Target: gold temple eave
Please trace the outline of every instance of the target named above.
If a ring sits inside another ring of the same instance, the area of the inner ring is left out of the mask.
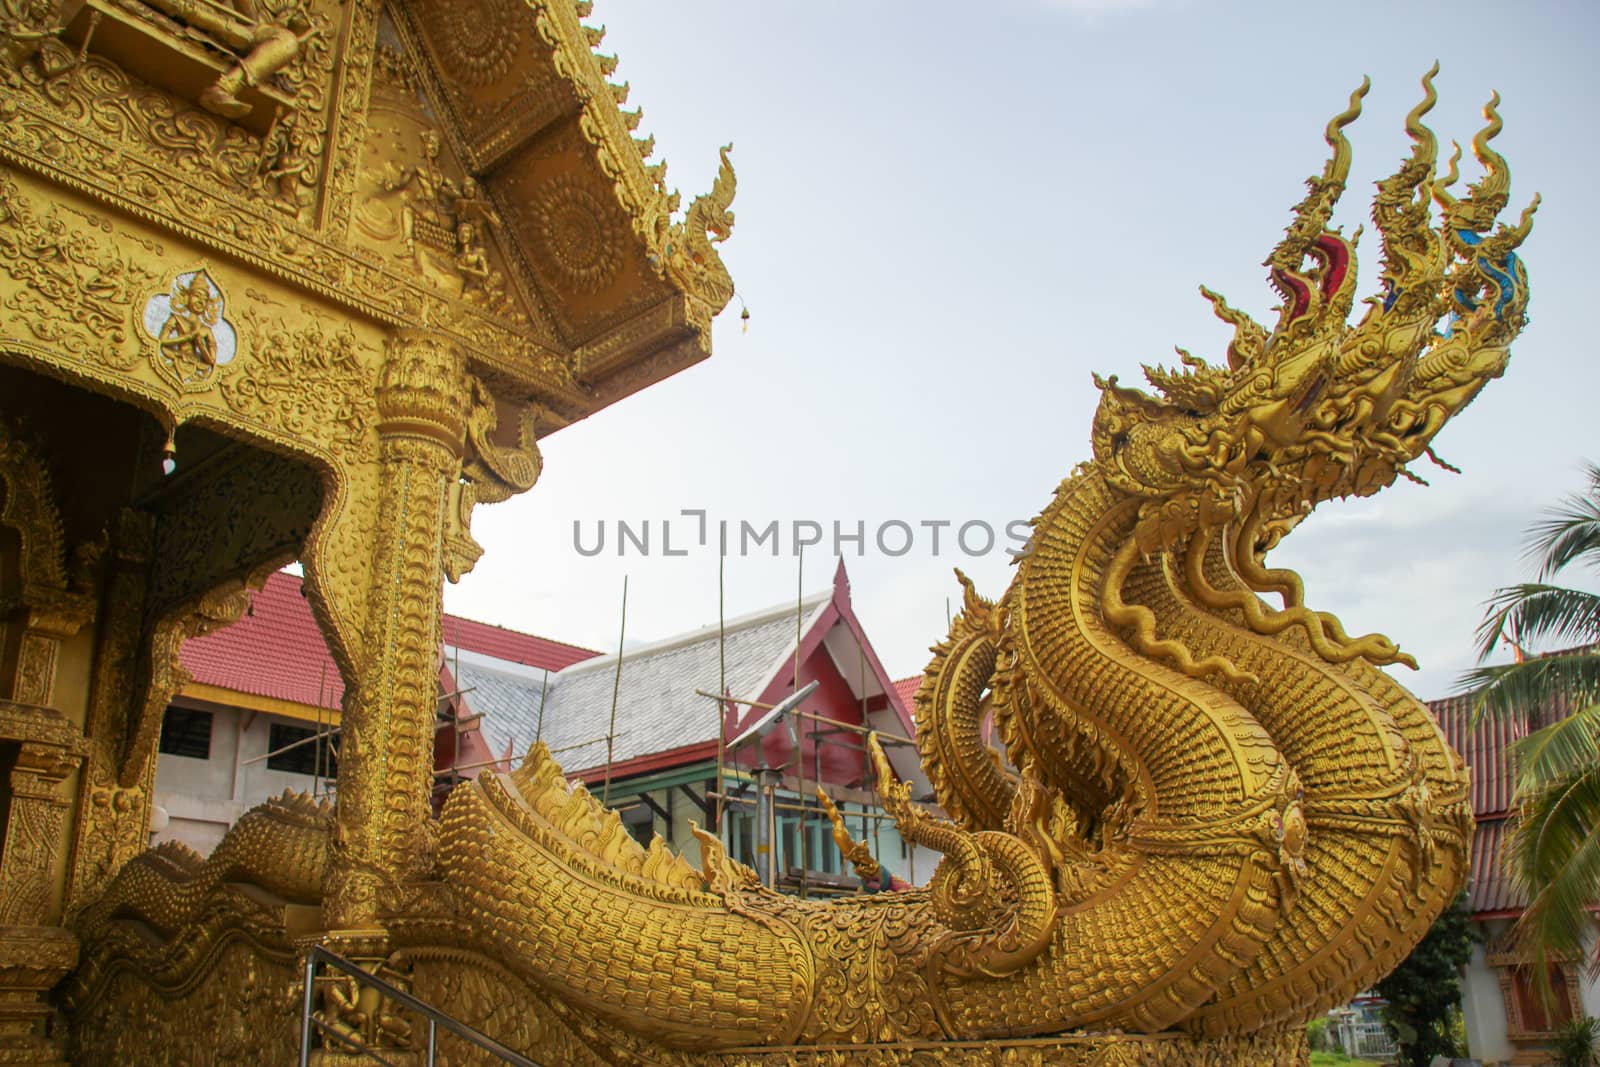
[[[641,145],[632,139],[590,42],[596,38],[564,4],[537,12],[510,4],[508,17],[528,23],[528,37],[550,53],[527,61],[554,67],[566,98],[551,105],[557,122],[567,121],[580,135],[587,178],[625,221],[616,231],[599,231],[618,247],[612,254],[628,265],[620,281],[630,288],[603,294],[609,311],[572,312],[565,307],[571,297],[529,266],[539,258],[524,236],[508,232],[505,254],[516,288],[545,310],[517,321],[449,295],[352,241],[342,218],[353,161],[343,145],[366,121],[360,114],[329,116],[329,187],[322,206],[297,218],[256,197],[218,188],[204,173],[165,164],[142,145],[70,117],[13,84],[0,94],[0,160],[193,241],[207,252],[286,282],[383,326],[428,327],[459,344],[475,371],[543,407],[540,435],[588,415],[625,394],[615,381],[595,390],[597,379],[614,377],[632,359],[655,358],[664,347],[677,346],[683,322],[702,335],[701,349],[709,352],[709,320],[733,291],[712,245],[724,238],[732,220],[723,201],[695,207],[715,228],[711,234],[690,232],[670,218],[675,200],[662,186],[664,167],[645,167]],[[448,118],[452,106],[443,87],[452,74],[435,70],[414,26],[410,8],[420,5],[394,5],[388,12],[412,44],[414,64]],[[377,27],[370,4],[351,7],[339,29],[347,49]],[[500,188],[496,172],[481,172],[484,192],[511,217],[518,213],[517,197]],[[350,87],[361,72],[347,64],[334,72],[341,105],[360,103]],[[476,162],[471,139],[455,120],[438,131],[470,161]],[[662,334],[641,334],[638,324],[660,322]],[[604,351],[604,362],[587,357],[582,350]],[[616,336],[628,335],[632,348],[618,348]],[[659,314],[663,303],[679,306],[671,315]],[[655,380],[660,372],[626,377]],[[731,170],[725,185],[731,200]]]

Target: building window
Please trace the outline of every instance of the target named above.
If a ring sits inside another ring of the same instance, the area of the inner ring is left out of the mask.
[[[621,814],[624,827],[632,838],[642,847],[648,848],[651,841],[655,835],[653,811],[640,798],[636,802],[636,806],[626,808]]]
[[[1531,966],[1521,965],[1512,969],[1512,986],[1515,997],[1514,1011],[1521,1031],[1536,1034],[1554,1033],[1573,1020],[1573,1003],[1568,991],[1565,973],[1559,964],[1550,964],[1548,972],[1548,999]]]
[[[272,723],[269,732],[269,755],[266,761],[267,769],[305,775],[319,774],[323,777],[332,778],[337,776],[337,749],[331,738],[325,736],[314,742],[309,740],[316,735],[316,729],[279,723]]]
[[[160,753],[198,759],[209,759],[213,716],[210,712],[170,706],[165,710],[158,747]]]

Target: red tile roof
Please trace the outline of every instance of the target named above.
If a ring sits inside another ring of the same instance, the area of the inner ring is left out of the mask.
[[[600,655],[597,651],[511,630],[494,625],[447,614],[443,617],[442,637],[445,644],[499,659],[556,672],[574,663]]]
[[[898,680],[893,683],[894,688],[908,709],[914,709],[914,697],[923,680],[923,675],[920,674],[903,679]]]
[[[250,610],[236,623],[206,636],[186,641],[181,650],[181,663],[199,684],[333,710],[340,707],[344,685],[301,590],[301,578],[282,571],[270,576],[262,590],[253,594]],[[594,651],[446,614],[443,621],[444,642],[481,654],[553,671],[598,654]]]

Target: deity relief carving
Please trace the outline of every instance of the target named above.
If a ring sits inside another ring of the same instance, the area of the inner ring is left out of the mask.
[[[140,314],[140,324],[150,344],[152,364],[181,390],[201,389],[210,385],[219,368],[230,364],[237,354],[238,338],[235,328],[224,316],[225,296],[205,267],[176,275],[169,292],[152,294],[145,302]]]
[[[295,113],[291,112],[278,123],[264,141],[259,169],[263,188],[274,200],[274,206],[292,217],[298,217],[301,211],[311,203],[319,168],[307,134],[302,128]]]
[[[486,241],[488,232],[502,230],[504,222],[478,181],[469,174],[458,180],[447,174],[441,165],[441,142],[435,130],[423,129],[420,135],[420,158],[410,166],[387,165],[358,216],[358,224],[372,237],[399,245],[392,255],[407,262],[439,288],[454,292],[465,300],[499,311],[510,309],[504,274],[492,264]]]

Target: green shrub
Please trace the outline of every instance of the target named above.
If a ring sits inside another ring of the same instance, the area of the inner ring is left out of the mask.
[[[1553,1045],[1559,1067],[1600,1067],[1600,1019],[1584,1018],[1570,1021],[1562,1028]]]

